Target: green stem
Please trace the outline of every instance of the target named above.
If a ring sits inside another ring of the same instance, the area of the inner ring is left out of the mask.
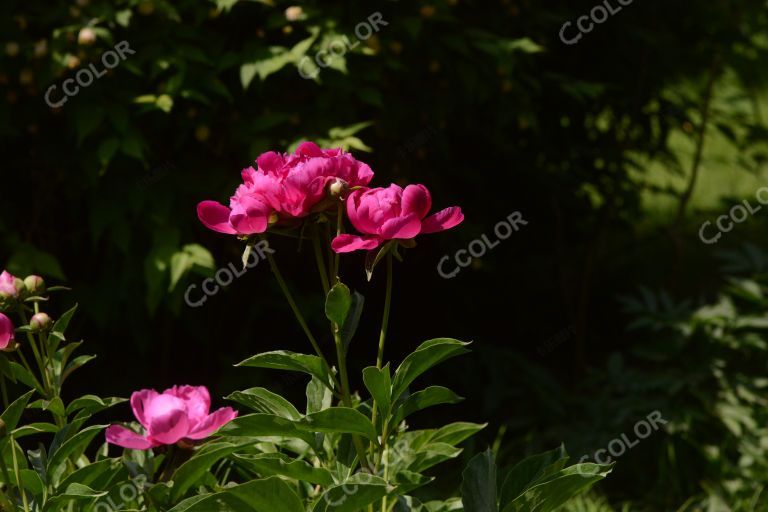
[[[343,344],[338,332],[338,326],[334,323],[332,327],[334,331],[334,337],[339,368],[343,401],[346,407],[353,408],[347,370]],[[352,438],[361,466],[368,469],[372,469],[365,452],[365,448],[359,436],[353,434]]]
[[[23,365],[29,373],[34,382],[36,388],[43,396],[47,395],[45,389],[35,376],[29,364],[20,348],[15,351]]]
[[[336,236],[338,237],[342,232],[343,225],[342,221],[343,217],[343,203],[339,200],[337,211],[337,223]],[[338,277],[340,262],[340,254],[335,252],[334,258],[332,280],[334,283],[337,281]]]
[[[22,497],[23,504],[25,512],[29,512],[29,507],[27,499],[26,494],[21,484],[20,477],[20,473],[16,453],[16,448],[14,439],[12,434],[10,434],[10,445],[12,452],[12,458],[14,470],[16,477],[17,482],[17,487]]]
[[[381,369],[383,365],[383,358],[384,350],[388,329],[391,305],[391,301],[393,282],[393,265],[392,256],[391,252],[387,254],[387,278],[386,285],[384,309],[380,333],[376,364],[377,369]],[[386,425],[387,419],[382,418],[382,447],[386,445]],[[374,400],[372,411],[372,422],[376,427],[377,415],[377,405]]]
[[[305,320],[283,278],[272,255],[268,252],[266,252],[268,262],[273,273],[291,309],[313,348],[322,361],[328,373],[337,389],[341,387],[332,372],[326,358]],[[262,235],[262,239],[266,239]]]
[[[377,368],[380,369],[383,364],[383,360],[384,348],[387,335],[390,314],[392,290],[393,284],[393,260],[391,252],[387,254],[387,277],[384,309],[380,333],[377,358]]]
[[[327,273],[328,273],[323,257],[319,231],[319,227],[316,226],[313,230],[313,245],[316,262],[320,276],[323,289],[326,297],[330,289]]]
[[[46,368],[37,346],[35,338],[29,331],[26,335],[39,369],[42,379],[45,391],[46,398],[51,399],[55,396],[53,392],[52,385],[49,381],[49,376]],[[24,310],[20,308],[19,313],[22,320],[25,325],[30,325]]]

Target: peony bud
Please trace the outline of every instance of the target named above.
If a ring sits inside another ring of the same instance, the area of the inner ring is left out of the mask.
[[[16,296],[18,297],[22,297],[26,295],[27,290],[23,280],[19,278],[14,278],[14,288],[16,291]]]
[[[329,195],[333,197],[340,197],[348,192],[349,188],[348,183],[344,180],[340,178],[337,178],[329,183],[328,189]]]
[[[31,295],[39,296],[46,292],[46,288],[45,283],[42,277],[35,275],[29,275],[24,279],[24,283],[27,289]]]
[[[41,312],[32,316],[29,325],[33,333],[34,332],[47,331],[52,327],[53,321],[50,316],[43,312]]]
[[[14,328],[13,324],[9,318],[5,314],[0,313],[0,350],[4,350],[8,348],[11,343],[14,339]]]
[[[81,29],[78,35],[78,44],[86,46],[91,45],[95,42],[97,37],[95,32],[91,27],[86,27]]]

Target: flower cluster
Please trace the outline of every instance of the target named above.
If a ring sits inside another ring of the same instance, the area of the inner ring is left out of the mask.
[[[36,275],[28,276],[23,280],[4,270],[0,275],[0,350],[6,351],[14,349],[15,329],[13,322],[5,313],[11,311],[23,310],[23,301],[28,298],[32,300],[45,292],[45,284],[42,278]],[[29,321],[29,327],[31,332],[46,330],[52,326],[52,320],[45,312],[36,312]]]
[[[293,154],[263,153],[256,161],[258,169],[248,168],[242,172],[243,182],[231,197],[229,208],[214,201],[203,201],[197,206],[198,216],[204,225],[217,232],[246,236],[267,231],[274,224],[288,226],[297,225],[303,217],[332,209],[336,200],[345,200],[347,215],[351,223],[360,234],[340,234],[333,240],[332,247],[337,253],[374,249],[387,240],[410,240],[421,234],[432,233],[452,228],[464,220],[460,207],[450,207],[428,216],[431,205],[431,196],[425,185],[410,185],[404,188],[394,184],[384,188],[367,188],[374,174],[368,165],[358,161],[350,154],[338,149],[322,149],[315,143],[303,142]]]

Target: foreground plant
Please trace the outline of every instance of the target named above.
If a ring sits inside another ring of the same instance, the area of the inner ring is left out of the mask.
[[[461,455],[459,444],[484,428],[484,424],[456,422],[434,429],[410,430],[407,421],[413,415],[432,406],[457,403],[462,398],[441,385],[417,389],[418,379],[432,367],[468,351],[469,343],[446,337],[424,341],[397,366],[384,360],[392,299],[394,260],[403,261],[404,250],[415,248],[417,235],[448,230],[464,221],[460,207],[450,207],[431,215],[432,198],[424,185],[367,189],[374,173],[346,152],[303,142],[293,154],[267,153],[258,158],[258,169],[247,168],[229,207],[207,200],[198,206],[199,219],[214,231],[238,236],[246,244],[244,262],[253,246],[275,235],[290,237],[311,250],[319,275],[328,325],[324,336],[317,336],[294,299],[270,251],[266,256],[276,279],[315,354],[278,350],[254,355],[236,366],[295,372],[307,377],[306,404],[300,409],[276,392],[256,386],[227,396],[248,412],[240,416],[229,406],[210,412],[211,398],[205,386],[175,386],[160,393],[149,388],[134,393],[129,401],[138,424],[84,426],[92,415],[126,400],[88,395],[65,405],[61,398],[62,381],[92,356],[68,359],[80,343],[67,343],[63,333],[74,309],[55,322],[38,307],[47,301],[44,283],[34,275],[22,281],[4,272],[0,278],[3,310],[18,313],[21,327],[14,330],[12,320],[0,312],[0,345],[3,376],[33,389],[8,405],[5,380],[0,380],[7,411],[1,416],[9,435],[0,438],[3,490],[0,507],[7,510],[42,511],[102,511],[125,510],[185,512],[237,511],[276,512],[443,512],[459,510],[481,512],[550,511],[605,476],[611,467],[585,463],[566,468],[567,455],[560,449],[527,459],[509,470],[497,469],[492,452],[477,455],[465,470],[462,495],[421,503],[413,493],[434,480],[430,468]],[[378,263],[386,260],[385,300],[378,343],[370,343],[372,364],[362,370],[364,393],[351,388],[346,354],[363,313],[364,297],[344,284],[339,275],[341,253],[366,249],[365,268],[369,281]],[[55,422],[18,425],[25,407],[47,410]],[[106,442],[88,457],[90,442],[106,428],[105,440],[124,449],[121,458],[109,458]],[[50,443],[24,453],[17,439],[32,435],[51,438]],[[345,212],[359,234],[345,234]],[[36,367],[28,365],[27,349],[31,350]],[[16,343],[16,335],[24,333],[28,339]]]

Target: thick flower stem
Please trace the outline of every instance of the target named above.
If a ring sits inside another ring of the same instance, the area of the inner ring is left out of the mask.
[[[393,261],[392,254],[391,252],[387,254],[387,276],[385,296],[385,301],[382,321],[379,340],[377,359],[377,368],[381,368],[383,365],[383,357],[386,338],[388,330],[393,282]]]
[[[321,282],[325,295],[327,295],[330,289],[329,284],[326,265],[323,257],[319,231],[319,227],[315,227],[313,230],[313,237],[312,235],[313,246],[316,262],[320,276]]]
[[[338,204],[337,215],[336,237],[342,234],[343,226],[342,220],[343,218],[343,204],[340,200]],[[331,277],[333,283],[337,282],[340,263],[340,253],[335,253],[333,265],[333,273]]]
[[[12,434],[10,434],[10,445],[12,454],[12,458],[14,473],[16,476],[16,484],[22,498],[24,510],[25,512],[29,512],[29,506],[24,488],[22,487],[20,479],[20,474],[18,462],[16,454],[15,441]]]
[[[315,351],[322,361],[329,375],[337,389],[341,387],[335,377],[320,347],[308,326],[282,276],[272,255],[267,251],[267,259],[271,269],[296,318]]]
[[[381,369],[383,365],[383,356],[387,333],[390,313],[393,282],[393,265],[392,256],[391,252],[387,254],[387,278],[386,285],[384,309],[380,333],[376,365],[377,369]],[[382,431],[382,454],[386,441],[386,425],[387,419],[383,417],[382,422],[383,426]],[[377,414],[377,405],[374,400],[372,411],[372,423],[376,426]]]
[[[334,329],[334,337],[341,380],[343,402],[347,408],[354,408],[352,403],[345,357],[343,343],[337,332],[339,330],[335,324],[331,327]],[[361,466],[369,470],[373,469],[368,460],[365,449],[361,439],[357,435],[353,435],[352,438]]]

